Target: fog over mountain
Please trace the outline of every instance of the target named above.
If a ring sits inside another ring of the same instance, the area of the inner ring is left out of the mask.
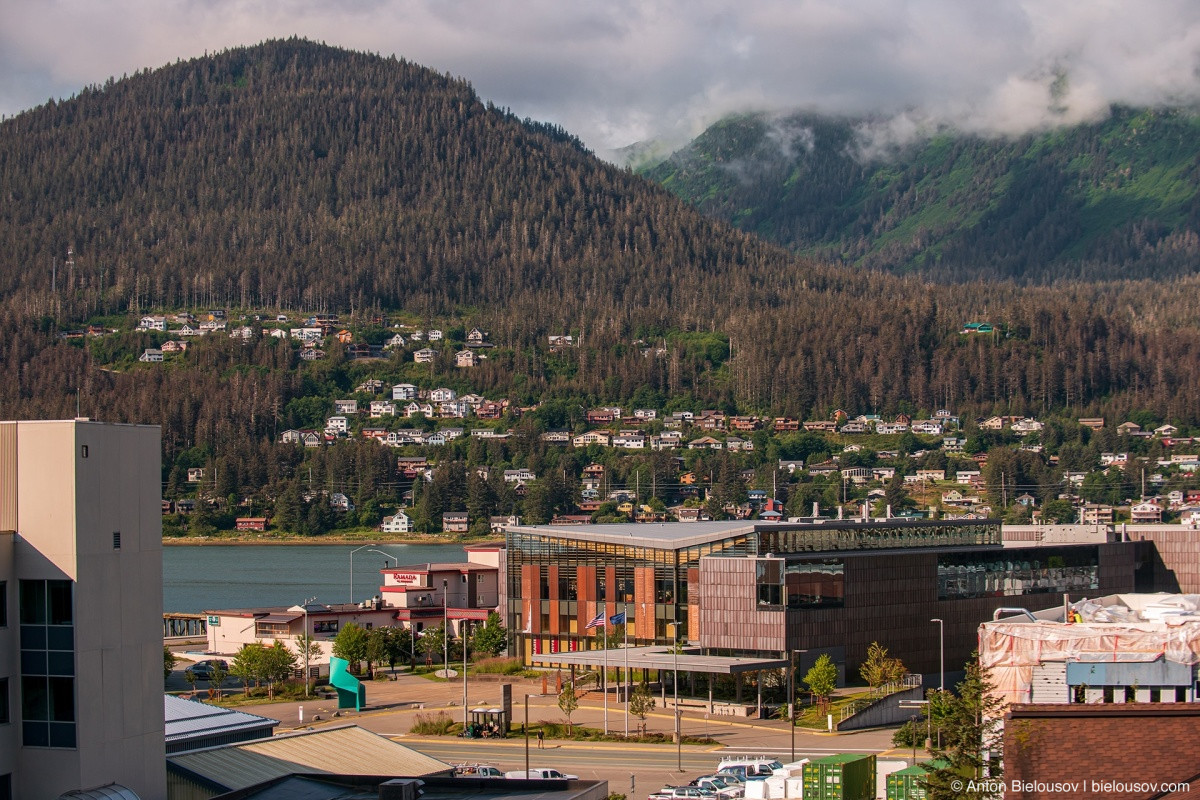
[[[640,140],[680,144],[730,112],[806,109],[831,114],[876,114],[890,121],[873,134],[888,144],[946,124],[967,132],[1006,135],[1102,117],[1112,103],[1144,106],[1193,104],[1200,95],[1200,4],[1179,0],[1071,3],[1037,0],[982,4],[945,0],[859,0],[843,3],[784,0],[749,0],[737,4],[712,0],[619,0],[590,6],[538,0],[472,0],[449,4],[425,0],[350,0],[322,3],[288,0],[264,4],[238,0],[118,0],[103,4],[67,0],[56,3],[6,3],[0,34],[0,113],[10,115],[124,74],[231,47],[294,34],[350,48],[400,56],[470,80],[481,96],[518,114],[562,125],[602,155]]]

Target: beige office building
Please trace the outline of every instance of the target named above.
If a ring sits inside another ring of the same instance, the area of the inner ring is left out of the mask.
[[[106,795],[154,800],[166,797],[161,631],[162,590],[160,428],[68,420],[0,423],[0,798],[56,798],[68,792],[106,788]]]

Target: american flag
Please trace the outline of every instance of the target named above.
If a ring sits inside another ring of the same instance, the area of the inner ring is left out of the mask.
[[[585,627],[585,630],[601,627],[605,625],[605,613],[602,611],[589,621]]]

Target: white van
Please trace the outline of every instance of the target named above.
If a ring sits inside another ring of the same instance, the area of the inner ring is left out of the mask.
[[[510,779],[547,779],[570,780],[578,780],[578,775],[565,774],[555,769],[549,768],[531,768],[527,774],[525,771],[512,771],[504,773],[504,777]]]

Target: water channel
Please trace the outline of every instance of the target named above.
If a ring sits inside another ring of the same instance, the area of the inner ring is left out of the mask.
[[[351,558],[352,545],[188,546],[163,547],[164,611],[178,613],[199,613],[207,610],[272,606],[292,606],[312,597],[323,603],[350,602]],[[382,581],[379,571],[389,555],[389,566],[421,564],[428,562],[462,562],[467,558],[460,545],[419,545],[384,544],[359,550],[353,557],[354,600],[361,602],[377,594]]]

